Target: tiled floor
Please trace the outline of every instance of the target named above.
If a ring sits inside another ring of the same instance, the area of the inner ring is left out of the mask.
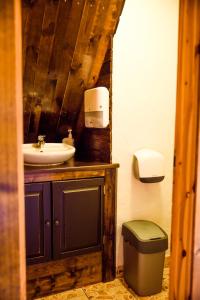
[[[136,295],[133,291],[128,288],[123,279],[115,279],[114,281],[106,283],[100,283],[85,287],[81,289],[77,289],[58,294],[38,299],[39,300],[89,300],[87,299],[94,300],[130,300],[128,299],[137,300],[141,299],[146,300],[168,300],[168,286],[169,272],[169,268],[165,268],[164,271],[163,285],[162,292],[158,294],[152,296],[146,297],[140,297]]]

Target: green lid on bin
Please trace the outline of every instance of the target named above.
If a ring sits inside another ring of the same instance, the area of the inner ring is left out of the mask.
[[[163,251],[167,249],[168,247],[168,239],[167,235],[158,225],[151,221],[143,220],[133,220],[123,224],[122,228],[122,232],[125,241],[129,241],[139,252],[146,253],[154,253]]]

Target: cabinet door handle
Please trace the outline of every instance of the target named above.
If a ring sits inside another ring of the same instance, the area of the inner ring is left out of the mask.
[[[55,220],[55,225],[57,226],[61,225],[60,224],[59,220]]]
[[[50,226],[50,222],[51,221],[47,220],[46,219],[45,224],[48,228]]]

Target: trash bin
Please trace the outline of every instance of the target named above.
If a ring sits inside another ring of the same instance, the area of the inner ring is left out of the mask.
[[[168,248],[168,239],[167,235],[159,226],[154,223],[150,221],[144,220],[133,220],[123,224],[122,228],[122,232],[124,239],[124,277],[126,282],[138,295],[143,296],[148,296],[160,292],[162,288],[163,269],[164,267],[165,250]]]

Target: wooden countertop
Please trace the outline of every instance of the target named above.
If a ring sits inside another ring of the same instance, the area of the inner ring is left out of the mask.
[[[115,163],[111,163],[91,162],[85,162],[75,161],[73,157],[66,163],[55,166],[42,166],[38,167],[32,166],[24,166],[25,183],[34,182],[48,181],[57,180],[71,179],[91,177],[105,176],[105,170],[109,169],[118,168],[119,164]]]

